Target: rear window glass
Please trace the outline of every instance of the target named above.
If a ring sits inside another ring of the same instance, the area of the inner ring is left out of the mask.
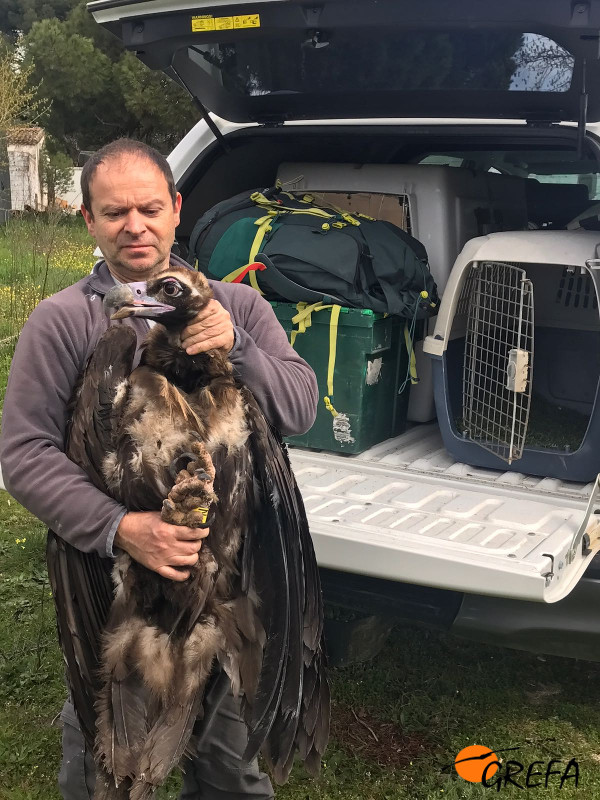
[[[392,90],[398,91],[439,90],[471,90],[533,92],[568,92],[571,86],[575,58],[557,43],[540,34],[504,31],[392,32],[389,36],[365,31],[359,37],[337,30],[330,35],[317,33],[306,40],[281,37],[276,40],[259,38],[231,43],[195,45],[189,48],[190,59],[198,67],[206,71],[230,93],[249,96],[278,93],[314,93]]]
[[[600,200],[600,176],[597,162],[589,160],[578,160],[575,151],[555,151],[539,149],[530,151],[491,150],[463,151],[429,153],[420,157],[416,163],[451,166],[466,168],[476,172],[492,172],[532,179],[543,184],[572,185],[576,184],[586,187],[590,200]]]

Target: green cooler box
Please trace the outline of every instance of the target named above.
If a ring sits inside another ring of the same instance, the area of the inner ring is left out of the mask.
[[[331,305],[321,309],[305,304],[271,302],[274,311],[298,354],[308,362],[316,373],[319,389],[319,400],[316,421],[306,434],[286,438],[290,444],[335,452],[360,453],[377,443],[402,433],[405,429],[410,381],[408,376],[409,358],[404,335],[405,319],[377,313],[370,310],[339,308],[339,318]]]

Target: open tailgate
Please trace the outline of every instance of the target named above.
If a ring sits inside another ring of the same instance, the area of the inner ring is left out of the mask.
[[[303,495],[319,564],[324,567],[381,578],[460,591],[552,603],[569,594],[600,547],[600,493],[598,484],[583,485],[510,473],[482,470],[454,462],[444,448],[436,425],[418,427],[353,458],[291,449],[292,463]]]

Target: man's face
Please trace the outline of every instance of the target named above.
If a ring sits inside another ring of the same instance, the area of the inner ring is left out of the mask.
[[[177,194],[176,202],[173,204],[164,175],[152,162],[142,157],[119,157],[109,159],[98,166],[90,185],[91,213],[82,206],[82,212],[89,232],[100,248],[112,273],[121,281],[128,282],[146,279],[168,266],[170,250],[180,218],[181,195]]]

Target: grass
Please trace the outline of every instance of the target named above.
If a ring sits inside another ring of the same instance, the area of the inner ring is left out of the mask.
[[[561,791],[558,778],[552,778],[548,787],[528,790],[546,798],[594,798],[600,795],[600,665],[509,651],[407,626],[397,628],[377,660],[332,671],[334,708],[333,733],[319,780],[309,779],[298,765],[287,785],[277,790],[277,800],[429,800],[433,798],[472,799],[495,795],[496,790],[465,782],[450,767],[458,750],[475,743],[494,748],[522,745],[514,754],[503,754],[525,763],[553,758],[578,760],[580,772],[578,789],[568,780]],[[56,643],[53,610],[44,567],[45,529],[4,492],[0,494],[0,800],[59,800],[55,781],[60,759],[60,729],[53,723],[65,697],[61,657]],[[160,800],[177,797],[177,776],[156,796]],[[497,793],[504,797],[521,797],[524,791],[510,786]]]
[[[38,215],[32,214],[15,217],[6,225],[0,228],[0,407],[3,400],[8,370],[18,334],[30,313],[40,300],[71,284],[89,272],[95,260],[93,254],[94,245],[82,220],[57,212],[52,214]]]

